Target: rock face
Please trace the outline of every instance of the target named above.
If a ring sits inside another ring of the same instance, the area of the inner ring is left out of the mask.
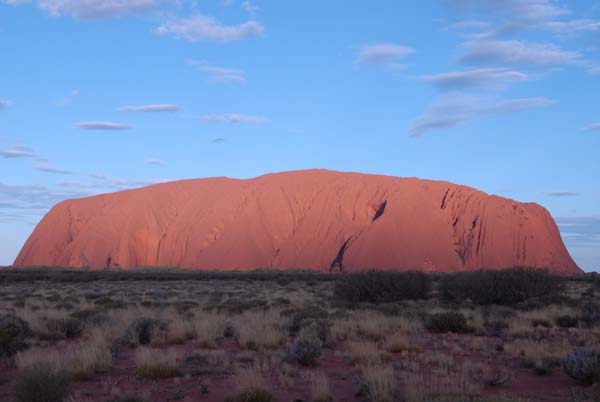
[[[247,180],[216,178],[179,181],[59,203],[40,222],[16,259],[14,266],[38,265],[101,268],[110,267],[167,266],[204,269],[305,268],[326,271],[356,271],[371,268],[394,270],[454,271],[521,266],[544,268],[560,273],[577,273],[581,272],[566,250],[556,225],[549,213],[538,204],[517,202],[446,182],[319,170],[308,170],[271,174]]]

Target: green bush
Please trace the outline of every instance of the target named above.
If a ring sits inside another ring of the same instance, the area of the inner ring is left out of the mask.
[[[26,348],[27,348],[26,338],[32,335],[32,333],[28,323],[13,315],[2,315],[0,318],[0,357],[7,356],[11,356],[17,352]]]
[[[81,321],[77,319],[73,318],[61,318],[57,319],[51,319],[46,322],[46,326],[48,333],[44,338],[52,340],[65,339],[71,339],[80,336],[83,330],[83,326]]]
[[[301,330],[298,336],[288,348],[288,360],[305,367],[316,367],[320,364],[321,351],[323,344],[318,335],[318,328],[314,322],[312,325]]]
[[[69,379],[66,373],[56,371],[43,365],[26,368],[18,372],[16,379],[14,391],[15,398],[17,402],[63,402],[68,393],[69,387]]]
[[[431,287],[431,278],[426,274],[418,272],[398,272],[376,271],[367,271],[367,272],[344,274],[335,282],[334,291],[335,297],[346,302],[353,303],[359,303],[363,302],[372,303],[386,303],[395,301],[425,299],[427,298]]]
[[[440,282],[440,295],[446,301],[460,304],[468,301],[482,305],[496,304],[501,305],[513,305],[534,298],[548,297],[556,294],[560,284],[560,278],[554,276],[543,270],[535,269],[516,268],[503,270],[483,270],[442,275]]]
[[[591,384],[600,380],[600,353],[598,350],[586,348],[581,348],[567,355],[561,360],[561,364],[564,370],[570,377],[587,384]]]
[[[155,319],[142,317],[134,321],[127,329],[125,335],[125,342],[134,345],[147,345],[151,343],[153,338],[155,338],[161,332],[166,334],[168,330],[168,325],[166,321]]]
[[[468,326],[465,316],[459,313],[453,312],[432,314],[428,316],[426,323],[426,328],[433,333],[446,333],[450,332],[455,333],[472,333],[474,329]]]

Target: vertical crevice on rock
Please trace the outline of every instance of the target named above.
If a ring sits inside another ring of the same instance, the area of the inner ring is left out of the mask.
[[[449,194],[450,188],[448,188],[444,194],[441,204],[440,209],[445,209],[446,207],[446,202],[448,194]]]
[[[376,221],[376,220],[382,216],[385,211],[385,209],[387,204],[387,200],[384,200],[378,207],[372,219],[372,222]]]
[[[344,255],[346,251],[350,241],[352,237],[350,237],[344,242],[339,250],[337,255],[336,257],[332,262],[330,268],[330,272],[343,272],[343,261]]]

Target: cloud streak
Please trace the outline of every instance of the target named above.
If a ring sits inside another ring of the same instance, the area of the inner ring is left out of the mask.
[[[261,24],[256,21],[252,20],[236,25],[224,25],[214,18],[199,13],[186,18],[180,18],[172,20],[161,25],[156,29],[156,33],[160,35],[171,35],[175,37],[193,42],[204,41],[229,42],[259,36],[263,34],[265,30]]]
[[[9,107],[13,105],[13,102],[10,100],[6,100],[0,99],[0,111],[2,111]]]
[[[209,115],[205,115],[194,117],[195,118],[202,121],[215,122],[227,122],[235,124],[243,123],[260,124],[267,123],[269,120],[263,117],[258,116],[244,115],[239,114],[227,113],[228,114]]]
[[[572,191],[556,191],[552,192],[548,192],[544,193],[545,195],[553,197],[570,197],[577,196],[580,194],[579,193]]]
[[[36,158],[40,156],[36,153],[35,153],[33,149],[25,145],[16,145],[8,149],[0,150],[0,156],[6,159],[29,158]]]
[[[548,67],[573,64],[577,64],[581,62],[581,53],[574,51],[566,51],[555,45],[549,44],[532,43],[515,40],[480,40],[478,41],[469,41],[463,44],[464,52],[460,55],[459,60],[464,63],[470,64],[515,65],[527,66]]]
[[[144,163],[149,165],[162,166],[167,164],[163,161],[159,159],[148,159],[144,161]]]
[[[130,106],[125,106],[118,109],[119,112],[136,112],[140,113],[159,112],[175,112],[181,110],[181,108],[179,105],[171,104],[150,104],[152,105]]]
[[[126,124],[113,122],[103,121],[92,121],[88,122],[84,122],[76,123],[75,122],[74,127],[85,130],[108,130],[106,131],[115,130],[124,130],[133,128],[133,126]]]
[[[73,173],[72,171],[59,168],[50,166],[34,166],[34,169],[40,171],[48,173],[64,175],[69,175]]]
[[[367,45],[360,47],[358,54],[355,60],[355,63],[361,64],[363,63],[378,64],[389,64],[398,61],[398,60],[415,52],[415,50],[409,47],[389,43],[387,44],[377,44]]]
[[[594,123],[587,126],[582,129],[584,131],[600,131],[600,123]]]
[[[431,83],[439,90],[443,91],[456,90],[485,89],[501,89],[511,84],[526,81],[529,75],[519,71],[495,68],[489,69],[481,69],[465,71],[457,71],[425,76],[420,78]]]
[[[552,104],[554,101],[544,98],[524,98],[505,100],[494,100],[478,97],[462,97],[455,96],[444,98],[436,102],[427,113],[416,119],[410,129],[410,135],[414,137],[419,137],[431,131],[450,128],[461,125],[469,121],[481,118],[495,115],[508,114],[546,106]]]
[[[189,63],[197,70],[207,75],[212,81],[223,82],[231,82],[243,84],[247,83],[245,76],[244,71],[240,69],[230,68],[215,66],[209,64],[205,61],[195,61],[193,60]]]
[[[46,11],[53,16],[70,16],[77,19],[101,19],[119,17],[159,10],[167,8],[178,7],[179,0],[38,0],[36,4],[38,8]]]

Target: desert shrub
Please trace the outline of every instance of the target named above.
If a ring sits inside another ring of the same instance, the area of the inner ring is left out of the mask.
[[[240,369],[237,373],[234,379],[235,387],[235,395],[226,399],[225,402],[275,402],[276,399],[272,393],[263,372],[259,367],[255,366],[250,368]]]
[[[17,352],[26,348],[27,348],[26,338],[32,335],[32,333],[28,323],[13,315],[2,315],[0,318],[0,357],[7,356],[11,356]]]
[[[547,320],[543,319],[533,319],[532,321],[532,325],[534,328],[536,327],[551,328],[552,326],[551,322]]]
[[[71,339],[80,336],[83,330],[83,326],[80,320],[73,318],[56,318],[54,319],[49,319],[46,323],[46,328],[47,330],[44,338],[49,339],[55,340],[60,339]]]
[[[541,376],[547,376],[551,375],[553,371],[557,364],[555,359],[549,358],[542,358],[535,361],[532,368],[534,374]]]
[[[579,318],[568,315],[563,315],[556,318],[556,325],[561,328],[572,328],[577,327],[579,322]]]
[[[463,303],[469,300],[476,304],[486,305],[490,304],[511,305],[525,301],[531,298],[547,297],[556,293],[560,284],[560,279],[543,270],[533,269],[516,268],[503,270],[483,270],[443,275],[440,281],[440,295],[446,302]]]
[[[299,334],[291,344],[288,349],[288,359],[302,366],[309,367],[315,367],[319,365],[321,354],[321,350],[323,344],[318,335],[316,324],[313,323],[312,325],[301,330]]]
[[[590,302],[584,303],[581,307],[581,319],[582,323],[588,327],[592,327],[598,325],[600,322],[600,303]]]
[[[24,368],[17,373],[14,389],[15,398],[17,402],[63,402],[68,393],[69,387],[69,379],[67,374],[63,372],[55,370],[51,366],[41,365],[38,365]]]
[[[359,303],[363,302],[372,303],[386,303],[404,300],[414,300],[427,298],[431,285],[431,279],[428,275],[418,272],[397,272],[369,271],[358,273],[344,274],[335,282],[334,291],[334,296],[338,299],[350,303]]]
[[[465,316],[460,313],[452,312],[445,312],[443,313],[438,313],[429,315],[426,321],[426,329],[434,333],[446,333],[450,332],[455,333],[472,333],[474,329],[468,326]]]
[[[281,315],[290,316],[289,329],[291,334],[296,334],[301,328],[310,324],[311,322],[321,320],[327,320],[329,316],[328,311],[322,307],[314,304],[307,304],[298,309],[292,309],[283,311]]]
[[[125,342],[135,345],[139,344],[142,345],[148,345],[161,334],[165,337],[168,332],[168,325],[165,321],[161,320],[143,317],[136,320],[125,330]]]
[[[600,379],[600,352],[597,350],[586,348],[581,348],[567,355],[561,360],[561,364],[565,372],[571,377],[575,379],[588,384],[596,382]]]

